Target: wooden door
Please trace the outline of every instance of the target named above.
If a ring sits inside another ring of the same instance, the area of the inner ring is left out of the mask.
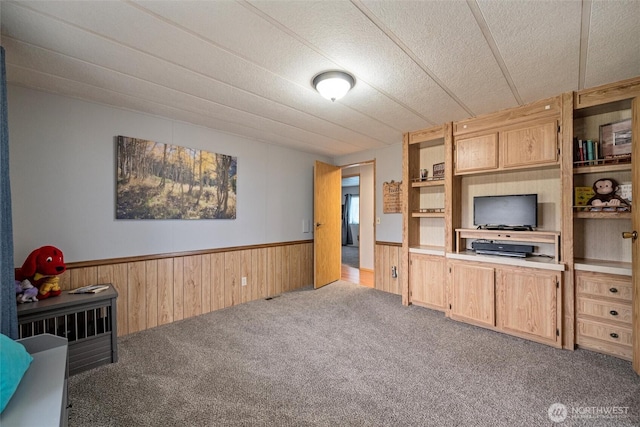
[[[319,288],[340,279],[341,275],[341,168],[331,165],[316,161],[314,171],[314,288]]]
[[[524,334],[543,339],[555,344],[559,340],[557,303],[559,290],[558,278],[556,273],[537,270],[505,269],[500,269],[498,276],[499,298],[498,309],[500,328],[508,332],[513,332],[517,334]]]
[[[632,157],[633,161],[632,170],[633,183],[632,190],[632,199],[635,203],[632,215],[632,233],[636,233],[640,231],[640,210],[637,205],[640,200],[640,111],[640,98],[636,97],[633,101],[632,106]],[[634,371],[640,375],[640,270],[639,249],[640,239],[636,238],[632,240],[632,270],[633,292],[632,302],[633,306],[632,324],[633,336],[633,359],[632,363]]]
[[[495,326],[495,272],[493,267],[479,266],[466,263],[450,263],[451,273],[451,318],[479,325],[491,326]]]
[[[414,304],[425,306],[442,311],[445,307],[444,288],[445,277],[444,275],[445,261],[444,257],[419,254],[410,254],[410,269],[409,274],[410,296],[410,302]]]
[[[459,174],[472,173],[482,171],[495,170],[499,167],[498,158],[498,134],[494,132],[489,134],[478,136],[462,138],[457,138],[454,143],[454,173]]]
[[[514,168],[530,166],[539,166],[545,164],[555,164],[558,160],[558,149],[557,138],[558,128],[556,120],[551,120],[523,127],[507,130],[500,133],[502,164],[503,168]]]

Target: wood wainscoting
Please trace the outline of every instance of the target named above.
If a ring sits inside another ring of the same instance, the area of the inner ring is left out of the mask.
[[[118,292],[117,307],[118,337],[228,307],[258,299],[266,298],[313,284],[313,240],[280,243],[189,252],[71,263],[67,263],[67,271],[61,276],[60,285],[64,291],[88,285],[107,283],[112,283]],[[246,286],[242,286],[242,277],[246,277]]]
[[[402,243],[383,242],[377,241],[375,247],[375,289],[399,295],[401,295],[401,275],[405,273],[401,269],[400,263],[401,259]],[[392,268],[396,267],[397,277],[392,278]]]

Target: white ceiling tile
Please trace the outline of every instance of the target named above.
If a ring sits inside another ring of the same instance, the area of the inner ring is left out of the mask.
[[[607,1],[597,0],[592,2],[591,17],[585,79],[585,87],[591,87],[626,79],[640,75],[640,0],[629,0]]]
[[[577,90],[580,44],[581,1],[539,1],[519,0],[505,1],[477,0],[479,5],[515,85],[520,95],[525,103],[557,95],[565,91]]]
[[[281,0],[248,2],[214,1],[190,2],[158,1],[58,1],[0,2],[0,28],[7,61],[9,83],[205,126],[260,142],[267,142],[333,157],[402,142],[402,133],[514,106],[517,101],[529,102],[579,88],[582,5],[591,7],[586,54],[586,88],[640,75],[640,2],[636,0],[553,1],[543,0],[394,1],[390,0],[314,1]],[[344,99],[332,103],[319,96],[311,86],[312,76],[327,69],[344,69],[356,75],[356,85]]]
[[[517,105],[516,101],[486,41],[469,8],[465,2],[451,1],[374,1],[364,0],[366,5],[395,35],[399,37],[427,68],[433,72],[442,83],[476,115],[487,113]],[[473,67],[460,66],[470,61]]]

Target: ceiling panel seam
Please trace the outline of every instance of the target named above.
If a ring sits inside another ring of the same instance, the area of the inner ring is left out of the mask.
[[[268,69],[252,61],[248,58],[234,51],[230,50],[195,32],[175,22],[161,16],[137,4],[127,1],[126,3],[155,18],[161,20],[165,23],[173,26],[183,31],[188,34],[214,46],[252,65],[261,69],[266,73],[270,74],[308,91],[316,91],[310,86],[302,85]],[[376,118],[368,115],[342,102],[341,105],[383,125],[403,133],[403,130],[395,128],[393,124],[383,122]],[[249,5],[249,10],[255,13],[255,6]],[[425,120],[428,120],[415,111],[411,110],[419,117]],[[261,10],[257,15],[264,19],[264,14]],[[246,1],[238,1],[241,5],[246,6]],[[263,98],[281,105],[285,105],[267,98]],[[274,19],[268,19],[267,21],[274,25]],[[280,30],[282,25],[276,25]],[[326,58],[331,60],[329,57],[323,54]],[[309,48],[308,43],[303,43]],[[300,37],[295,39],[301,41]],[[291,33],[287,32],[286,33],[291,36]],[[321,52],[316,50],[317,54]]]
[[[216,115],[208,116],[204,116],[199,112],[160,103],[156,101],[107,88],[97,86],[87,83],[69,79],[61,76],[27,68],[14,64],[8,63],[8,65],[14,68],[33,72],[41,75],[54,77],[75,84],[80,84],[90,88],[98,89],[103,91],[138,100],[166,108],[197,115],[206,118],[214,119],[234,125],[241,125],[257,131],[262,131],[265,129],[249,126],[246,121],[241,123],[234,121],[225,119]],[[360,149],[363,148],[351,143],[338,140],[323,135],[319,135],[331,140]],[[281,123],[268,118],[251,113],[246,113],[262,119],[276,123]],[[296,138],[294,140],[308,146],[314,147],[314,144]],[[314,134],[316,133],[305,129],[301,129],[287,124],[282,125],[290,127],[309,133]],[[283,134],[278,136],[285,137]],[[277,135],[278,133],[270,131]],[[15,84],[12,80],[10,83]]]
[[[479,6],[475,0],[467,0],[467,3],[484,37],[502,73],[508,84],[516,101],[520,105],[525,105],[512,78],[507,66],[502,56],[489,27]]]
[[[389,28],[369,9],[359,0],[351,0],[352,4],[400,49],[430,78],[449,96],[463,109],[471,116],[475,116],[474,112],[458,97],[455,94],[410,48]]]
[[[250,11],[270,23],[283,32],[306,46],[333,63],[338,67],[347,70],[338,60],[332,57],[311,43],[277,20],[255,6],[244,0],[237,0],[239,4],[243,5]],[[414,114],[418,117],[424,120],[431,126],[435,125],[436,123],[406,104],[401,101],[383,89],[371,83],[349,70],[348,71],[356,77],[357,80],[365,83],[372,88],[395,103]],[[364,113],[360,113],[365,115],[373,120],[378,121],[376,118],[369,116]],[[402,132],[406,132],[406,130],[397,129]]]
[[[579,62],[578,90],[584,89],[586,74],[587,60],[588,54],[589,36],[592,4],[591,0],[582,0],[581,8],[581,22],[580,39]]]
[[[245,114],[261,118],[285,126],[313,134],[358,148],[369,148],[367,147],[362,147],[357,144],[316,132],[274,119],[245,110],[217,102],[213,100],[166,86],[132,75],[81,59],[53,50],[14,39],[13,37],[5,36],[5,39],[12,40],[19,43],[49,52],[76,61],[142,82],[154,86],[161,88],[203,101],[203,102],[213,104]],[[43,73],[38,70],[27,68],[9,61],[8,63],[14,67],[41,73],[42,74],[63,78],[68,81],[73,81],[60,75],[51,73]],[[84,82],[79,83],[115,93],[123,94],[122,92],[97,86]],[[367,138],[378,142],[384,145],[389,145],[385,142],[364,134],[348,129],[353,132]],[[126,95],[145,101],[157,103],[157,102],[140,96]],[[189,110],[179,109],[181,111],[197,113]],[[315,117],[306,113],[293,109],[300,112],[300,113]]]
[[[27,9],[34,13],[41,15],[53,20],[60,22],[108,41],[136,52],[170,64],[205,78],[212,80],[229,87],[267,101],[272,102],[286,108],[314,118],[352,132],[385,145],[389,145],[388,141],[383,141],[354,129],[346,127],[332,121],[288,105],[236,86],[169,60],[118,41],[104,35],[51,15],[31,8],[22,4],[12,4]],[[346,105],[342,104],[343,106],[383,125],[398,132],[404,131],[396,127],[378,120],[368,115]],[[76,58],[73,58],[89,64],[97,66],[116,72],[116,70],[111,69]],[[39,48],[62,55],[62,53],[40,46],[32,45]],[[188,95],[190,94],[158,84],[156,85]],[[233,54],[241,59],[252,64],[252,62],[246,61],[243,57]],[[289,80],[270,72],[272,74],[290,82]],[[196,36],[207,42],[209,41],[198,35]],[[303,88],[306,90],[313,90],[309,88]],[[139,79],[152,83],[154,83],[147,80]],[[304,87],[302,86],[295,83],[298,87]],[[248,114],[255,114],[244,111]],[[184,30],[184,27],[178,27]],[[24,42],[20,41],[22,43],[29,44]],[[323,135],[328,138],[333,138]]]

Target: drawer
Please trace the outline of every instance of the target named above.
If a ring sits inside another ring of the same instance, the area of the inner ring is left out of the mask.
[[[586,272],[576,272],[576,287],[578,296],[583,296],[590,295],[598,297],[605,297],[630,303],[632,299],[632,283],[630,277]]]
[[[631,361],[633,355],[632,346],[619,345],[617,344],[608,342],[578,334],[576,338],[577,338],[578,347],[606,354]]]
[[[608,324],[582,319],[578,319],[577,326],[577,332],[579,336],[582,336],[594,338],[609,342],[627,346],[632,346],[632,329],[620,326],[613,326]]]
[[[631,325],[632,317],[632,311],[631,304],[617,303],[586,298],[578,297],[577,302],[577,312],[578,316],[591,316],[606,320],[620,322]]]

